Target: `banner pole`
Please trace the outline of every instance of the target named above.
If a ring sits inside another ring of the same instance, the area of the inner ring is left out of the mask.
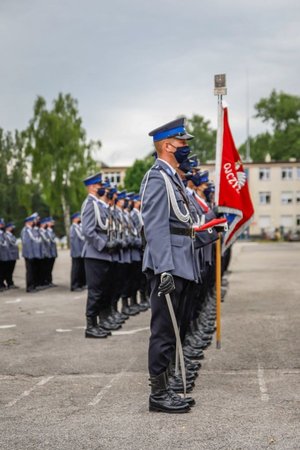
[[[216,242],[216,347],[217,349],[221,349],[221,233],[219,233],[219,236],[217,241]]]
[[[222,96],[227,94],[226,83],[226,74],[219,74],[214,77],[215,86],[214,87],[214,93],[218,98],[218,121],[215,162],[215,172],[216,176],[215,183],[215,200],[216,206],[218,206],[219,200],[220,176],[222,153],[223,129]],[[215,284],[216,292],[216,348],[221,350],[221,242],[222,242],[221,238],[222,234],[220,232],[218,239],[216,242],[216,259],[215,263],[216,267],[216,286]]]

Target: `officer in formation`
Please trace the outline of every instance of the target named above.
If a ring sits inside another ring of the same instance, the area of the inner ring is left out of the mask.
[[[141,226],[136,226],[134,221],[132,212],[135,207],[138,212],[139,202],[139,197],[133,193],[127,194],[126,191],[118,192],[115,188],[111,187],[108,181],[102,179],[102,175],[99,173],[84,179],[88,194],[81,208],[82,232],[85,239],[82,252],[84,262],[88,292],[86,310],[86,323],[85,337],[90,338],[106,338],[114,330],[118,330],[128,317],[148,309],[148,300],[145,294],[141,302],[138,302],[137,292],[143,288],[144,277],[141,271],[142,250],[141,231]],[[119,311],[118,302],[122,301],[121,312]]]
[[[0,292],[6,289],[13,289],[18,287],[14,283],[13,278],[13,274],[15,267],[17,258],[19,260],[19,251],[14,234],[15,225],[11,222],[6,224],[3,218],[0,218]]]
[[[55,239],[55,234],[53,230],[54,222],[53,218],[51,216],[40,220],[38,213],[33,213],[24,220],[24,226],[21,232],[22,248],[22,255],[25,259],[26,271],[26,291],[33,293],[46,288],[55,287],[52,281],[52,272],[55,260],[57,256],[57,251]]]
[[[76,292],[84,290],[86,286],[86,280],[84,264],[84,260],[82,256],[82,252],[84,244],[85,239],[82,233],[81,215],[80,212],[75,212],[71,217],[72,222],[69,235],[70,237],[70,252],[72,260],[71,271],[71,290]]]
[[[214,256],[214,242],[218,237],[219,228],[214,229],[214,224],[218,224],[218,220],[211,220],[216,217],[208,204],[204,193],[208,186],[208,173],[201,172],[198,162],[195,158],[189,158],[190,150],[187,142],[194,137],[186,132],[183,118],[171,122],[150,132],[156,151],[156,162],[145,176],[141,186],[141,209],[146,244],[143,261],[143,269],[150,285],[151,323],[151,333],[149,345],[149,367],[151,390],[149,401],[149,410],[170,413],[188,413],[195,402],[192,397],[182,398],[179,394],[184,391],[184,382],[176,366],[176,340],[169,309],[164,296],[170,295],[173,308],[179,327],[185,362],[186,378],[186,391],[191,393],[201,365],[199,361],[204,357],[203,350],[210,344],[215,327]],[[200,226],[207,222],[212,224],[210,230],[195,233],[194,226]]]

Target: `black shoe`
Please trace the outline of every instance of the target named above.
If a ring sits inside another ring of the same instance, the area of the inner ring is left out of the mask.
[[[35,293],[39,292],[39,290],[36,286],[35,288],[27,288],[26,291],[28,293]]]
[[[103,315],[105,316],[103,317],[99,316],[99,326],[105,330],[112,331],[113,331],[117,330],[121,328],[121,325],[109,320],[108,316]]]
[[[176,376],[170,376],[168,380],[168,385],[170,388],[172,390],[177,393],[182,393],[184,392],[184,388],[183,384],[182,377],[178,375],[174,375]],[[186,391],[187,393],[192,392],[193,389],[195,385],[194,381],[190,382],[186,381]]]
[[[59,286],[53,283],[51,281],[48,285],[49,289],[50,288],[58,287]]]
[[[19,289],[19,286],[14,285],[16,284],[10,284],[12,285],[8,285],[7,289],[10,289],[8,290],[13,289]]]
[[[87,317],[87,324],[85,332],[85,337],[88,338],[105,338],[109,335],[105,331],[98,327],[97,320],[97,316],[93,317]]]
[[[71,291],[74,292],[82,292],[83,290],[83,288],[77,287],[75,288],[71,288]]]
[[[187,358],[191,360],[200,360],[204,359],[204,355],[202,350],[198,351],[195,351],[193,348],[189,347],[185,347],[183,350],[185,358]]]
[[[186,413],[190,411],[190,407],[187,402],[183,401],[180,397],[175,396],[169,391],[169,387],[167,385],[167,380],[166,373],[164,372],[157,376],[150,376],[151,388],[151,393],[149,399],[149,411],[157,412],[174,413]]]
[[[168,391],[171,396],[176,400],[180,399],[181,400],[185,402],[191,407],[193,407],[196,403],[194,399],[190,396],[182,397],[177,393],[173,391],[170,387],[168,387]]]
[[[133,316],[137,314],[131,310],[128,304],[128,298],[126,297],[122,297],[122,313],[123,313],[128,316]]]

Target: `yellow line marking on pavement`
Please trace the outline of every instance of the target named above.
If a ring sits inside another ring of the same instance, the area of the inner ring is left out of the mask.
[[[12,324],[8,325],[0,325],[0,329],[6,329],[16,327],[16,324]]]
[[[56,332],[62,333],[66,332],[70,332],[73,330],[69,329],[56,329]]]
[[[266,402],[269,401],[269,397],[265,381],[264,376],[264,370],[260,363],[258,363],[257,375],[258,379],[259,386],[261,395],[261,400]]]
[[[25,391],[18,396],[18,397],[7,404],[6,403],[5,407],[10,407],[14,406],[17,402],[23,398],[28,396],[37,388],[44,385],[50,381],[55,376],[51,376],[44,378],[41,380],[31,388],[30,389]]]

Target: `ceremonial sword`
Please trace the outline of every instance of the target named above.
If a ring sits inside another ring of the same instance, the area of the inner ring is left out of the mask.
[[[179,331],[177,322],[174,310],[172,303],[170,294],[165,294],[165,297],[168,307],[171,318],[174,331],[176,339],[176,358],[177,356],[177,348],[178,350],[179,358],[184,391],[184,397],[186,397],[186,374],[184,358],[182,346]],[[161,276],[161,282],[163,282],[165,277],[170,275],[166,273],[162,273]]]

